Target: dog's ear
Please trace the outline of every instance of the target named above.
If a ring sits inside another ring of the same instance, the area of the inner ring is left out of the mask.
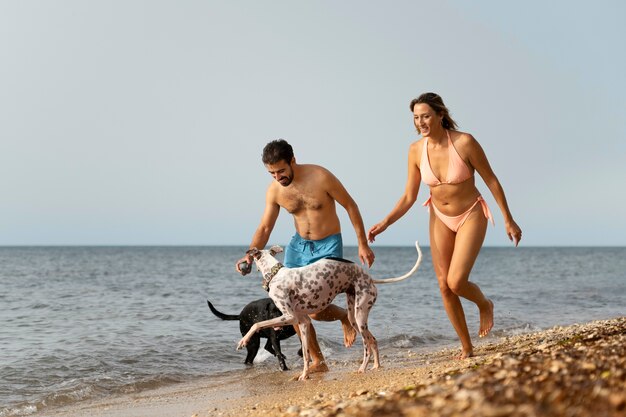
[[[253,258],[257,259],[260,257],[261,253],[256,247],[254,247],[245,252],[247,255],[251,255]]]
[[[279,245],[275,245],[270,248],[270,254],[273,256],[278,253],[282,253],[283,251],[282,247],[278,246]]]

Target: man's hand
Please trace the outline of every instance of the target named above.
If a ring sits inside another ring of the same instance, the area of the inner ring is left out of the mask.
[[[371,249],[367,244],[363,244],[365,245],[359,245],[359,257],[362,263],[362,264],[366,265],[365,264],[369,267],[373,264],[375,257],[374,253]]]
[[[235,265],[235,270],[243,276],[244,276],[251,272],[252,265],[253,259],[251,255],[246,254],[245,256],[237,261]]]

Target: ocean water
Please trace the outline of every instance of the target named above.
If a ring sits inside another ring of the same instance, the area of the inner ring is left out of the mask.
[[[201,378],[231,376],[239,372],[245,378],[245,351],[234,350],[240,336],[238,322],[223,321],[212,315],[207,306],[207,298],[222,312],[236,314],[249,302],[265,296],[258,271],[243,278],[234,271],[234,262],[241,257],[244,247],[1,247],[0,252],[0,417],[42,415],[52,408],[124,393],[131,393]],[[626,248],[482,248],[471,277],[495,303],[496,323],[493,333],[495,337],[626,314]],[[459,344],[442,306],[428,248],[424,248],[424,262],[416,274],[401,283],[378,286],[380,296],[370,315],[369,325],[387,361],[407,350],[424,351]],[[376,278],[396,276],[410,270],[417,256],[414,247],[375,247],[376,263],[370,273]],[[330,364],[359,360],[361,344],[349,350],[343,348],[340,323],[314,322],[322,349]],[[300,368],[297,337],[281,342],[291,368]],[[472,335],[478,331],[478,314],[474,304],[463,302]],[[277,361],[261,349],[255,368],[276,371]],[[346,258],[356,260],[356,248],[345,249]],[[345,307],[345,297],[341,294],[334,303]]]

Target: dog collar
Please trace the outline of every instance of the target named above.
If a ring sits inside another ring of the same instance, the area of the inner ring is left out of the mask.
[[[265,290],[269,292],[269,286],[271,281],[278,272],[283,266],[281,263],[276,263],[271,269],[269,273],[265,274],[263,279],[262,286]]]

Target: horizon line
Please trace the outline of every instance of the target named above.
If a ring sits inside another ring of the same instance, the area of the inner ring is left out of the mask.
[[[69,248],[90,247],[94,248],[129,247],[214,247],[245,247],[250,245],[240,244],[225,244],[221,245],[217,244],[0,244],[0,248],[39,248],[54,247],[61,248],[65,247]],[[545,244],[537,245],[522,245],[517,248],[626,248],[626,245],[601,245]],[[414,245],[402,244],[381,244],[374,247],[397,248],[414,248]],[[516,249],[516,247],[508,245],[483,245],[482,248],[509,248]],[[344,245],[343,248],[358,248],[358,245]],[[420,244],[420,247],[426,247],[430,248],[430,245],[424,245]]]

